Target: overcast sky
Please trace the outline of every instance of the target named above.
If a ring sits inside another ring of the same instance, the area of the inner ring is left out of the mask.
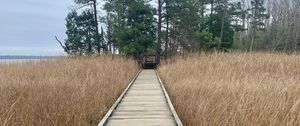
[[[65,30],[65,18],[69,12],[68,8],[75,4],[73,4],[72,0],[8,0],[4,1],[1,1],[0,14],[0,55],[59,55],[65,54],[57,42],[55,41],[54,36],[56,35],[62,40],[66,39]]]

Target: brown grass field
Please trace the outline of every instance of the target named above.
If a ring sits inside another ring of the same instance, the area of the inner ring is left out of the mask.
[[[48,61],[44,61],[36,64],[32,63],[4,65],[0,65],[0,126],[7,126],[14,125],[23,126],[80,126],[95,125],[100,122],[101,119],[113,103],[126,87],[138,70],[136,63],[132,60],[117,57],[113,58],[108,56],[101,56],[103,57],[85,58],[78,58],[64,59],[52,62]]]
[[[193,55],[183,58],[179,58],[173,62],[166,61],[159,67],[159,71],[180,117],[186,126],[218,126],[222,125],[227,126],[267,126],[271,125],[276,126],[300,126],[300,55],[273,54],[267,53],[234,53],[232,54],[221,54]]]

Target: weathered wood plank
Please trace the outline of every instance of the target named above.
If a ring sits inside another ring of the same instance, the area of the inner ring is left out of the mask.
[[[134,115],[138,116],[143,115],[170,115],[171,117],[172,113],[169,111],[151,111],[144,113],[146,112],[135,111],[137,112],[130,111],[132,112],[125,112],[115,111],[112,116],[115,115]]]
[[[164,125],[170,126],[174,126],[176,125],[173,119],[109,119],[109,122],[108,120],[107,126],[163,126],[161,125],[166,126]]]

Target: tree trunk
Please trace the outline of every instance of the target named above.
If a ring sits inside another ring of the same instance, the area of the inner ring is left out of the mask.
[[[165,57],[167,58],[168,57],[168,53],[169,39],[169,13],[168,8],[169,10],[168,5],[169,4],[168,1],[170,0],[166,0],[166,24],[167,22],[166,27],[166,33],[165,48]]]
[[[162,0],[158,0],[158,31],[157,35],[158,33],[157,39],[157,43],[156,58],[157,64],[160,64],[160,59],[161,43],[161,34],[162,18]]]
[[[112,47],[113,49],[112,44],[112,34],[111,36],[112,29],[111,31],[112,27],[111,23],[112,25],[112,23],[109,18],[110,18],[110,13],[107,13],[107,18],[106,16],[107,24],[107,44],[110,48],[109,52],[110,51],[113,55]]]
[[[101,45],[105,45],[104,42],[104,32],[102,26],[101,28]],[[99,49],[99,55],[100,53],[100,47]],[[106,51],[107,51],[107,50],[106,49]]]
[[[221,49],[223,39],[224,27],[224,18],[225,18],[223,14],[221,25],[221,29],[220,38],[218,46],[218,49]]]
[[[300,35],[298,28],[296,34],[294,41],[294,45],[295,43],[294,48],[294,52],[297,52],[298,48],[298,43],[299,33]]]
[[[87,49],[87,54],[90,55],[92,54],[92,44],[90,36],[90,34],[91,33],[87,32],[87,40],[86,40],[88,45],[86,46],[88,46]]]
[[[223,13],[221,25],[220,42],[219,40],[218,50],[219,49],[221,49],[223,39],[224,29],[225,18],[227,17],[227,0],[224,0],[224,11],[223,9],[224,12]]]
[[[214,7],[214,0],[210,0],[211,4],[210,2],[211,6],[210,18],[212,18]],[[209,26],[209,31],[212,32],[212,25],[213,25],[212,21],[210,21]]]
[[[205,1],[201,0],[199,0],[199,1],[201,5],[201,18],[204,18],[205,16],[205,9],[206,9],[205,5]],[[205,23],[201,22],[201,31],[205,29]]]
[[[57,36],[55,36],[56,41],[57,41],[67,54],[69,55],[70,53],[66,46],[59,40]]]
[[[299,11],[297,11],[294,18],[294,22],[296,22],[298,23],[295,23],[296,29],[295,27],[295,31],[294,46],[294,52],[298,51],[298,43],[299,45],[298,41],[300,34],[300,29],[299,31],[300,26],[300,22],[297,20],[300,16],[299,17],[300,13],[299,15],[300,12],[300,9],[298,9]]]
[[[97,0],[93,0],[93,5],[94,15],[95,25],[94,23],[96,30],[96,37],[97,35],[96,39],[98,46],[100,45],[101,46],[99,38],[100,34],[99,33],[98,21],[97,12]],[[101,50],[101,49],[98,47],[97,50],[99,54]]]
[[[257,30],[253,29],[253,33],[251,41],[250,49],[250,53],[252,53],[255,39],[256,31]]]

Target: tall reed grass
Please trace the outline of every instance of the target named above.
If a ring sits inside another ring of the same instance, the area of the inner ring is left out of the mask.
[[[101,119],[116,99],[122,92],[138,70],[136,63],[132,60],[119,57],[101,56],[103,57],[83,58],[77,58],[63,59],[51,62],[49,61],[42,61],[39,63],[26,63],[20,64],[0,65],[0,126],[6,126],[14,125],[23,126],[79,126],[96,125]]]
[[[251,54],[247,53],[219,54],[215,53],[216,54],[191,55],[187,57],[177,57],[177,59],[171,62],[170,60],[164,62],[159,68],[159,72],[165,84],[177,111],[183,122],[187,126],[217,126],[221,125],[228,126],[265,126],[269,125],[280,126],[300,126],[300,55],[273,54],[267,53],[255,53]]]

